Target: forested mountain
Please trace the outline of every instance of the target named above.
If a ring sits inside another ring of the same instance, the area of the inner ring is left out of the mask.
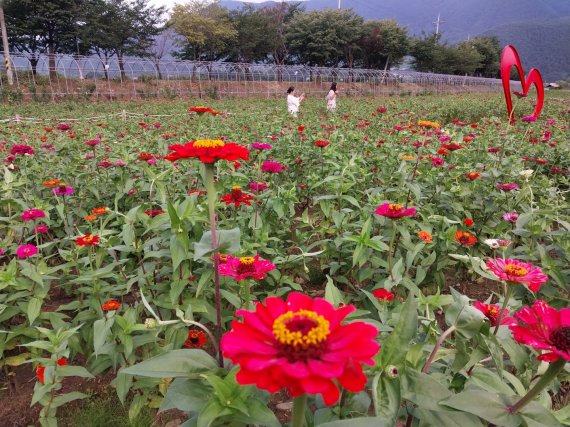
[[[440,14],[440,23],[439,30],[442,35],[442,40],[453,43],[480,35],[497,35],[503,45],[512,44],[518,49],[526,68],[534,66],[541,70],[546,81],[552,81],[566,77],[570,72],[570,0],[340,0],[341,8],[352,8],[365,19],[395,19],[399,24],[407,27],[410,35],[419,35],[423,32],[430,33],[435,30],[435,22]],[[306,11],[338,7],[338,0],[309,0],[301,3]],[[235,8],[245,4],[238,1],[225,0],[220,3],[228,8]],[[275,4],[269,2],[258,4],[264,6]]]

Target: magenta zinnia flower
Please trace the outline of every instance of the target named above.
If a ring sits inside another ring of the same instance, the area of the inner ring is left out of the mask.
[[[396,219],[409,216],[415,216],[417,212],[415,208],[406,208],[398,204],[394,204],[386,203],[377,207],[375,211],[376,215],[384,216],[389,218]]]
[[[539,267],[535,267],[530,263],[524,263],[520,261],[512,259],[504,259],[498,258],[496,259],[488,259],[486,266],[501,280],[513,283],[518,283],[526,285],[532,292],[537,292],[542,284],[546,282],[548,278]]]
[[[252,191],[256,191],[259,192],[264,190],[267,189],[267,184],[264,182],[251,182],[250,181],[249,186]]]
[[[257,255],[254,257],[234,257],[228,254],[226,261],[222,264],[219,265],[218,270],[221,275],[234,277],[237,282],[248,278],[252,278],[256,280],[261,280],[266,277],[266,273],[275,269],[277,267],[268,260],[260,259]]]
[[[60,184],[59,186],[52,190],[52,193],[56,195],[69,195],[74,194],[74,189],[71,187],[67,186],[63,184]]]
[[[519,216],[519,213],[515,212],[508,212],[503,215],[503,219],[514,224],[517,220]]]
[[[235,378],[239,384],[254,384],[258,387],[273,393],[285,388],[291,397],[296,397],[306,394],[321,394],[326,405],[332,406],[339,398],[338,383],[350,392],[363,391],[368,379],[363,373],[362,364],[373,365],[373,358],[379,350],[379,344],[375,341],[378,331],[374,326],[363,322],[354,322],[344,325],[340,323],[356,308],[350,305],[337,309],[324,299],[314,299],[302,294],[294,292],[289,294],[286,301],[276,297],[268,297],[264,303],[258,303],[254,311],[239,310],[236,314],[243,317],[243,322],[233,321],[232,330],[223,336],[221,344],[224,356],[241,366]]]
[[[259,151],[266,150],[271,150],[272,148],[271,144],[262,142],[254,142],[251,144],[251,148],[254,149],[261,150]]]
[[[35,154],[35,152],[32,147],[27,145],[16,144],[12,146],[10,153],[13,155],[31,155]]]
[[[284,166],[281,163],[277,162],[270,161],[266,161],[262,163],[261,169],[262,171],[270,173],[276,173],[280,172],[284,170]]]
[[[520,324],[509,326],[516,341],[530,346],[538,350],[548,350],[551,352],[538,356],[538,359],[553,362],[560,357],[570,362],[570,308],[563,308],[558,311],[543,301],[539,300],[534,302],[532,307],[524,307],[514,315]]]
[[[496,187],[499,190],[506,191],[510,191],[514,190],[519,189],[519,188],[518,184],[514,183],[506,183],[504,184],[497,184]]]
[[[35,208],[32,209],[24,211],[21,217],[22,220],[28,222],[28,221],[32,221],[41,218],[45,218],[45,214],[43,210]]]
[[[38,249],[35,245],[27,244],[28,245],[23,245],[19,247],[16,251],[16,256],[17,254],[18,258],[23,259],[30,257],[38,253]]]
[[[49,227],[46,225],[38,225],[34,228],[34,232],[37,233],[44,234],[48,232],[49,231]]]

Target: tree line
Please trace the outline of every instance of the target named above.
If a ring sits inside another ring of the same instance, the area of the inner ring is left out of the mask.
[[[196,0],[176,5],[168,17],[164,8],[151,6],[147,0],[4,0],[6,22],[11,49],[27,56],[35,73],[40,55],[47,55],[50,74],[56,72],[55,55],[61,53],[76,55],[97,55],[106,66],[113,57],[117,59],[122,77],[126,77],[124,63],[126,56],[148,57],[152,60],[160,77],[160,60],[169,53],[178,58],[199,61],[225,61],[249,63],[298,64],[350,68],[389,69],[401,63],[407,55],[413,57],[412,66],[417,71],[494,77],[498,75],[501,48],[497,37],[478,37],[452,45],[442,42],[441,34],[424,34],[419,37],[409,35],[408,30],[393,20],[366,20],[351,9],[332,9],[308,12],[298,3],[278,3],[262,8],[246,5],[236,10],[229,10],[216,2]]]

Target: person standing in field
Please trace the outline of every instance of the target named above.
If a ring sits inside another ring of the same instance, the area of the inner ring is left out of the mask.
[[[300,102],[302,102],[306,95],[303,93],[299,96],[295,96],[295,88],[292,86],[290,86],[287,91],[287,102],[288,112],[296,118],[299,111]]]
[[[333,82],[329,91],[326,97],[327,105],[327,110],[332,112],[336,111],[337,83]]]

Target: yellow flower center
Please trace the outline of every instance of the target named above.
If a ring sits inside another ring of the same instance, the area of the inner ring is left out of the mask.
[[[500,314],[499,313],[499,309],[497,307],[491,306],[489,307],[488,308],[488,314],[491,316]]]
[[[398,204],[389,204],[389,209],[391,210],[398,211],[402,209],[402,206]]]
[[[524,276],[528,274],[528,270],[521,266],[516,264],[508,264],[505,268],[506,273],[510,275],[517,276]]]
[[[198,140],[194,141],[193,146],[195,148],[213,148],[222,147],[226,144],[223,141],[219,140],[212,140],[208,139],[206,140]]]
[[[306,349],[310,347],[315,347],[325,341],[330,333],[330,323],[322,316],[313,311],[301,309],[295,312],[289,311],[276,318],[273,324],[273,334],[275,338],[280,344],[299,349]]]
[[[240,191],[242,187],[241,186],[235,185],[236,186],[232,186],[231,189],[233,191]]]
[[[253,265],[255,261],[255,258],[253,257],[241,257],[240,260],[240,264],[245,265]]]

